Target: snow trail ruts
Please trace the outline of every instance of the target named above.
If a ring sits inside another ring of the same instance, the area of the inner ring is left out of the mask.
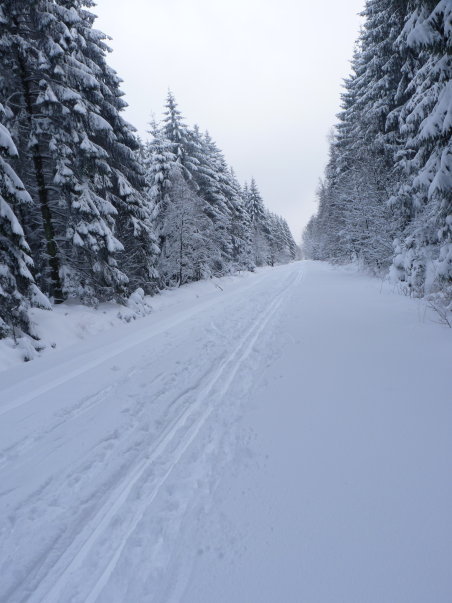
[[[29,434],[4,448],[0,450],[0,471],[11,465],[15,470],[21,465],[17,465],[18,458],[26,453],[30,454],[34,449],[38,447],[42,439],[47,436],[70,420],[76,419],[92,409],[96,405],[107,402],[110,394],[121,384],[126,382],[136,371],[132,369],[118,381],[108,385],[104,388],[79,400],[69,408],[55,414],[56,421],[46,424],[44,429],[37,433]],[[141,345],[164,331],[169,327],[165,324],[145,336],[141,335],[137,340],[127,334],[125,339],[133,342],[126,345],[115,345],[114,350],[108,349],[108,354],[105,353],[106,347],[101,347],[96,353],[99,357],[94,365],[88,362],[83,363],[83,373],[80,369],[68,373],[64,370],[58,371],[63,373],[65,377],[60,377],[56,380],[47,380],[44,388],[36,388],[30,385],[30,392],[25,395],[20,395],[18,399],[13,399],[7,404],[0,408],[0,416],[17,409],[35,399],[44,392],[48,392],[66,382],[91,370],[96,365],[102,364],[123,353],[124,349],[128,350]],[[183,317],[172,319],[169,329],[201,312],[204,304],[200,304],[199,308],[183,312]],[[243,290],[251,290],[256,286],[256,282],[245,286]],[[4,391],[4,399],[8,399],[9,392],[14,391],[14,387]],[[164,375],[156,375],[157,380]],[[235,292],[227,294],[233,297]],[[34,457],[34,463],[38,459]],[[257,278],[257,283],[261,280]]]
[[[75,522],[69,526],[70,531],[66,530],[56,536],[45,550],[41,552],[38,559],[28,568],[27,577],[32,584],[29,590],[34,591],[33,577],[38,573],[45,563],[47,555],[61,546],[61,542],[69,541],[68,547],[79,535],[79,527]],[[93,456],[94,450],[89,450],[82,464],[77,466],[66,476],[65,484],[66,490],[73,480],[86,473],[89,477],[92,466],[98,462],[105,464],[110,459],[102,453],[100,462]],[[209,370],[202,373],[191,385],[180,391],[168,401],[167,406],[168,411],[179,402],[188,401],[191,395],[199,389],[203,380],[208,377],[213,369],[213,363]],[[18,509],[25,508],[34,501],[39,499],[45,492],[51,489],[55,492],[54,480],[46,480],[37,490],[33,491],[29,497],[22,501]],[[130,440],[130,437],[140,430],[140,414],[134,418],[134,423],[131,428],[125,443],[127,447],[132,449],[138,445],[143,443],[142,438],[137,440]],[[121,467],[104,486],[108,489],[114,488],[125,472],[130,471],[133,467],[133,463]],[[116,439],[118,445],[124,444],[124,434],[122,432],[119,440],[117,434],[110,434],[98,442],[96,448],[102,448],[106,442]],[[8,600],[16,590],[15,586],[5,594]],[[122,452],[112,448],[109,454],[116,456]],[[81,517],[82,521],[92,521],[92,515]],[[12,468],[13,470],[26,464],[25,460]],[[154,395],[154,400],[162,394],[163,390]]]
[[[57,377],[52,376],[53,370],[49,370],[49,376],[44,385],[35,386],[31,385],[28,391],[14,398],[15,386],[11,387],[3,392],[5,399],[12,398],[12,400],[0,406],[0,416],[7,414],[60,386],[83,375],[89,371],[134,348],[141,346],[156,336],[183,323],[189,319],[202,313],[203,309],[210,306],[210,302],[201,303],[196,308],[189,310],[184,310],[171,319],[170,323],[166,322],[150,332],[125,336],[123,342],[119,345],[102,347],[86,355],[90,360],[84,360],[81,366],[78,360],[75,364],[72,360],[62,366]],[[258,274],[257,282],[253,282],[247,286],[243,287],[241,291],[253,290],[263,277]],[[225,295],[224,299],[230,296],[235,296],[235,291]],[[77,368],[71,368],[74,364]]]
[[[217,403],[223,398],[240,368],[241,362],[247,358],[262,332],[272,317],[282,304],[283,298],[281,293],[276,300],[271,304],[267,312],[256,321],[241,341],[233,354],[229,357],[208,386],[201,394],[200,402],[204,401],[211,393],[214,386],[223,378],[225,379],[215,397]],[[174,461],[164,475],[157,484],[152,494],[147,498],[145,506],[134,516],[130,526],[120,544],[96,584],[86,599],[86,603],[95,603],[99,595],[106,584],[130,536],[137,527],[145,512],[155,498],[176,464],[193,441],[212,412],[214,407],[210,406],[202,415],[189,433],[181,441],[177,448]],[[225,374],[228,362],[232,364],[228,373]]]
[[[146,477],[146,482],[150,479],[147,474],[154,464],[165,461],[165,453],[170,453],[165,472],[154,480],[152,490],[148,490],[143,504],[137,508],[131,517],[126,517],[125,525],[121,527],[122,536],[107,564],[88,594],[83,595],[85,601],[95,601],[107,582],[117,563],[130,537],[148,508],[159,493],[162,486],[208,419],[214,407],[211,403],[204,411],[203,406],[213,395],[217,403],[225,394],[240,367],[241,362],[250,354],[254,345],[267,324],[280,306],[287,291],[295,283],[289,283],[279,292],[261,315],[257,316],[249,328],[211,376],[208,383],[199,393],[195,402],[183,410],[163,432],[154,445],[151,451],[128,471],[126,478],[113,488],[93,517],[68,546],[62,551],[56,564],[51,567],[41,579],[38,586],[30,584],[31,596],[25,600],[53,602],[61,601],[61,595],[73,575],[83,564],[89,554],[119,511],[126,503],[135,487]],[[188,394],[185,391],[180,393],[180,398]],[[301,277],[299,271],[295,280]],[[222,383],[217,391],[220,380]]]
[[[82,415],[90,410],[96,405],[105,402],[115,386],[111,385],[92,395],[85,397],[77,404],[60,415],[57,421],[38,434],[33,435],[32,437],[28,436],[10,446],[6,449],[0,450],[0,471],[9,464],[16,461],[18,455],[22,454],[37,446],[43,438],[57,429],[63,424]],[[17,469],[17,463],[14,468]]]
[[[28,453],[38,446],[43,439],[63,425],[84,415],[98,405],[108,402],[110,394],[121,385],[127,382],[134,374],[137,370],[133,369],[117,382],[106,387],[93,394],[85,396],[81,400],[69,407],[63,409],[55,414],[56,421],[52,422],[41,431],[30,436],[29,435],[0,451],[0,471],[6,469],[10,464],[14,464],[14,471],[27,461],[27,459],[18,464],[16,459],[25,453]],[[163,375],[159,374],[155,379],[161,379]]]
[[[450,369],[451,347],[450,331],[419,317],[417,304],[352,271],[307,262],[269,270],[254,289],[235,288],[237,295],[211,297],[205,312],[190,315],[175,327],[176,308],[163,315],[168,330],[74,380],[1,417],[0,446],[9,450],[8,465],[0,469],[0,601],[10,603],[160,603],[314,601],[393,601],[416,603],[449,601],[451,544],[449,473],[452,451],[448,427],[452,420]],[[83,352],[132,341],[135,325],[129,334],[119,328],[114,337],[104,334],[64,355],[53,372],[42,370],[42,383],[77,358],[84,364]],[[30,363],[17,372],[16,398],[26,392],[20,376],[37,376],[40,363]],[[162,323],[157,313],[141,322],[150,336]],[[14,382],[11,373],[0,386],[0,393]]]

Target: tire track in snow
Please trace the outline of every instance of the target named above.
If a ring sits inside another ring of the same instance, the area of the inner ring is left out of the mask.
[[[126,503],[133,490],[149,468],[164,457],[176,438],[181,437],[169,459],[169,465],[165,472],[156,482],[144,502],[129,519],[122,536],[105,568],[91,590],[83,599],[87,603],[94,603],[104,588],[113,572],[130,537],[173,470],[197,436],[214,409],[212,404],[203,410],[204,403],[212,396],[219,400],[226,394],[242,363],[251,353],[256,342],[272,317],[279,309],[287,292],[302,277],[299,271],[294,282],[290,282],[278,293],[265,311],[257,317],[233,350],[221,363],[193,405],[186,408],[163,432],[151,452],[137,464],[111,493],[92,519],[60,556],[56,564],[52,566],[28,600],[32,603],[40,601],[47,603],[60,603],[62,594],[72,577],[83,564],[91,551],[120,510]],[[189,423],[183,435],[179,437],[180,431]],[[222,381],[218,391],[214,388]]]

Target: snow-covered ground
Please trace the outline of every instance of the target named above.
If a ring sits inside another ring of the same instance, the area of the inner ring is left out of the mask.
[[[452,437],[452,331],[426,317],[417,303],[392,293],[375,280],[322,264],[302,262],[249,275],[201,284],[163,296],[150,316],[94,334],[77,343],[59,345],[31,363],[12,366],[0,375],[0,600],[9,602],[254,603],[450,603],[452,590]]]

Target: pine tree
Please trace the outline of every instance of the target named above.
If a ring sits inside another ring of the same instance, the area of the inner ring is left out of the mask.
[[[286,220],[282,217],[278,216],[279,227],[282,233],[282,239],[284,242],[285,247],[284,250],[284,255],[283,264],[290,260],[296,260],[299,252],[298,247],[293,237],[292,233]],[[286,253],[288,253],[288,257],[286,260]]]
[[[317,225],[310,224],[311,237],[314,232],[321,238],[312,247],[322,258],[340,262],[358,260],[367,267],[380,271],[390,265],[393,250],[392,242],[402,225],[401,215],[387,204],[397,184],[398,176],[394,169],[395,156],[403,144],[397,128],[397,115],[406,97],[401,90],[406,77],[402,69],[406,57],[394,50],[394,44],[403,26],[405,14],[405,2],[397,0],[367,0],[363,14],[366,18],[352,61],[353,73],[345,80],[342,98],[342,110],[331,144],[330,159],[319,194],[320,201]]]
[[[152,206],[146,194],[146,185],[143,168],[138,157],[139,145],[134,128],[122,118],[121,112],[126,106],[120,86],[121,80],[113,69],[109,67],[106,61],[106,55],[109,50],[104,41],[106,36],[93,28],[94,15],[85,10],[79,10],[82,20],[80,31],[83,53],[80,57],[81,62],[96,78],[98,85],[94,88],[88,90],[87,96],[93,107],[90,113],[90,121],[93,131],[93,142],[100,147],[108,158],[107,170],[102,183],[106,200],[111,203],[117,213],[115,221],[118,238],[124,248],[124,253],[119,255],[118,262],[129,282],[128,289],[129,293],[139,286],[149,293],[154,291],[157,274],[155,267],[158,250],[152,224]],[[87,2],[78,0],[77,4],[92,6],[91,1]]]
[[[17,156],[17,150],[7,129],[0,123],[0,339],[11,335],[16,336],[17,330],[36,337],[29,319],[29,310],[31,306],[35,306],[50,309],[50,305],[47,299],[37,287],[31,271],[33,267],[33,262],[30,256],[30,250],[17,216],[17,210],[32,205],[32,200],[8,160]],[[0,117],[4,116],[4,108],[0,104]]]
[[[60,260],[54,223],[51,210],[52,198],[52,167],[48,148],[53,118],[57,119],[59,113],[55,97],[49,83],[51,73],[48,62],[41,49],[43,38],[39,31],[44,31],[50,20],[45,12],[43,3],[29,3],[24,0],[5,0],[1,8],[0,19],[3,34],[0,40],[1,98],[9,110],[7,123],[19,146],[21,159],[21,176],[36,201],[37,212],[30,208],[31,225],[29,229],[30,235],[37,231],[40,236],[34,250],[34,256],[47,257],[47,274],[41,280],[57,303],[64,299],[60,271]],[[56,55],[63,48],[47,43],[50,52]],[[37,237],[31,236],[30,240],[33,244]],[[44,44],[49,39],[46,34]]]
[[[162,217],[162,224],[161,231],[165,241],[158,264],[159,272],[165,286],[179,286],[188,282],[206,278],[214,274],[212,270],[212,259],[215,255],[216,251],[212,242],[213,224],[206,214],[204,200],[196,194],[193,188],[189,186],[184,178],[180,169],[175,169],[171,175],[172,185],[170,190],[167,208]]]
[[[232,249],[233,269],[238,270],[254,270],[255,266],[253,255],[253,237],[251,220],[247,210],[246,200],[242,190],[232,168],[230,169],[230,180],[231,194],[230,198],[231,214],[230,228]]]
[[[155,121],[152,121],[149,132],[152,136],[152,140],[144,145],[144,162],[146,170],[146,177],[152,199],[157,206],[164,205],[167,194],[171,186],[171,174],[175,168],[177,157],[172,151],[173,145],[169,140],[165,139],[163,132]]]
[[[44,271],[42,281],[57,300],[72,295],[93,300],[122,296],[129,290],[139,285],[149,289],[155,276],[153,265],[157,249],[150,221],[150,207],[144,195],[145,183],[136,155],[138,144],[131,127],[119,115],[125,105],[119,87],[120,79],[106,64],[105,57],[108,48],[104,42],[105,36],[93,28],[94,16],[83,7],[93,5],[90,1],[75,0],[39,1],[35,3],[5,1],[8,7],[2,59],[4,66],[9,65],[12,77],[5,79],[2,94],[4,98],[11,98],[11,90],[19,91],[13,105],[13,118],[11,124],[21,150],[23,177],[33,197],[38,198],[41,209],[41,230],[33,228],[38,216],[33,216],[27,230],[38,235],[38,242],[32,245],[34,256],[45,257],[40,248],[40,231],[45,235],[50,272],[50,283]],[[30,163],[35,167],[30,171],[25,167]],[[26,161],[31,152],[33,162]]]
[[[207,214],[214,226],[214,243],[217,250],[217,257],[220,261],[215,268],[216,272],[227,273],[227,265],[232,257],[231,224],[231,218],[233,206],[234,191],[229,170],[223,155],[209,134],[200,135],[198,130],[194,130],[193,139],[196,143],[198,166],[195,178],[199,195],[207,202],[206,209]]]
[[[163,127],[162,131],[164,138],[172,143],[173,147],[172,151],[176,156],[178,162],[182,167],[182,173],[187,180],[191,180],[198,167],[198,160],[194,156],[195,144],[190,135],[188,128],[184,122],[173,93],[169,91],[167,97],[164,114]]]
[[[404,155],[399,162],[407,177],[407,182],[398,192],[394,200],[395,204],[403,205],[409,203],[412,218],[406,230],[405,237],[398,242],[397,253],[394,263],[395,272],[408,286],[410,293],[417,295],[433,293],[442,298],[445,305],[452,309],[452,88],[452,57],[450,51],[452,43],[452,5],[445,0],[436,1],[410,2],[409,17],[398,40],[399,47],[407,48],[418,55],[420,63],[407,87],[409,98],[400,114],[401,128],[407,138]]]
[[[346,80],[341,112],[324,181],[320,191],[318,215],[309,223],[304,239],[305,252],[319,258],[340,261],[358,259],[368,266],[383,269],[392,261],[391,274],[400,281],[408,295],[426,296],[452,309],[452,119],[452,60],[450,51],[452,38],[452,6],[448,0],[367,0],[364,13],[366,20],[353,61],[354,73]]]
[[[250,217],[252,228],[253,237],[254,259],[256,265],[261,266],[265,264],[269,261],[269,246],[267,224],[267,218],[263,201],[254,178],[252,178],[248,191],[246,200],[247,206],[247,211]]]
[[[162,251],[165,245],[165,237],[163,233],[163,225],[170,201],[170,192],[172,185],[172,176],[177,169],[177,157],[173,151],[173,144],[165,138],[162,131],[154,120],[151,124],[150,133],[153,139],[144,146],[144,164],[146,177],[149,189],[150,198],[153,205],[153,218],[160,248]]]

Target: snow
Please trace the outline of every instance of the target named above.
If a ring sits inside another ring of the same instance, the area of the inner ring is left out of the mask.
[[[319,263],[300,262],[249,274],[198,283],[152,298],[153,313],[128,325],[118,325],[114,307],[91,310],[65,306],[45,315],[58,346],[30,363],[14,366],[0,374],[0,600],[19,601],[218,603],[280,602],[358,603],[450,601],[452,545],[451,424],[452,416],[451,331],[428,318],[419,303],[398,295],[375,279]],[[81,324],[89,334],[80,342]],[[144,299],[138,290],[133,301]]]
[[[17,156],[17,149],[14,143],[8,130],[0,123],[0,149],[6,153],[11,156]],[[4,111],[3,107],[0,103],[0,112]]]
[[[101,116],[93,112],[91,110],[89,114],[90,118],[90,123],[93,130],[98,131],[112,131],[113,129],[111,125]]]
[[[176,312],[186,307],[191,307],[202,299],[216,299],[221,289],[227,289],[256,276],[247,272],[219,279],[215,278],[186,285],[181,288],[163,290],[159,295],[154,297],[141,295],[142,290],[138,289],[130,297],[126,306],[112,303],[101,303],[95,308],[73,302],[53,306],[51,313],[45,309],[33,308],[29,312],[36,334],[41,338],[40,342],[43,348],[42,356],[49,354],[53,356],[70,347],[88,340],[86,344],[82,343],[81,352],[86,351],[86,345],[91,347],[99,335],[112,329],[122,328],[120,332],[129,333],[128,327],[123,324],[133,322],[139,317],[149,314],[171,309]],[[23,364],[23,354],[21,349],[15,347],[13,340],[0,340],[0,374],[19,364]],[[269,268],[259,268],[258,272],[265,272]],[[47,304],[41,303],[41,307],[46,308]],[[112,336],[116,338],[116,331]],[[141,329],[139,324],[136,329]]]

